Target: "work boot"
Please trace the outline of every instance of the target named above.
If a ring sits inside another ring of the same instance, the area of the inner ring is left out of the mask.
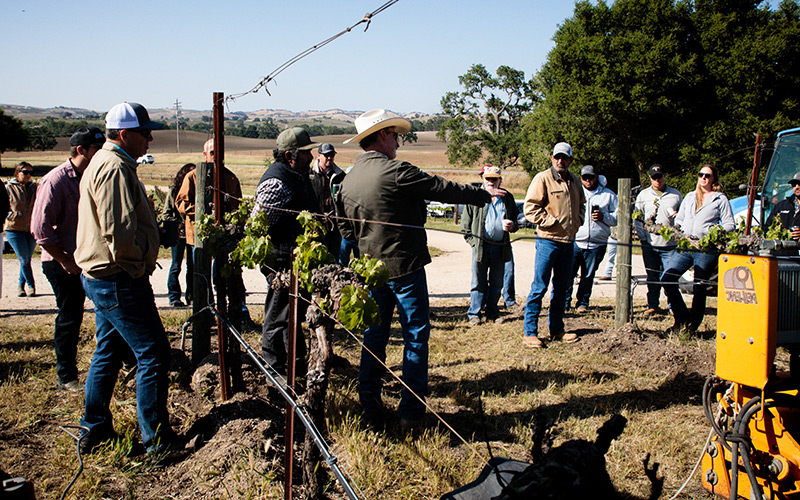
[[[17,296],[20,297],[26,297],[27,295],[26,293],[23,285],[19,285],[18,287],[18,291]]]
[[[523,343],[526,347],[535,348],[544,348],[544,343],[536,336],[523,336]]]

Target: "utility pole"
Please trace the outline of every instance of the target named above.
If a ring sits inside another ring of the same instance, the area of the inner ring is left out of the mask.
[[[179,139],[180,121],[180,106],[181,104],[177,97],[175,102],[176,116],[176,136],[177,152],[180,153],[180,143]]]

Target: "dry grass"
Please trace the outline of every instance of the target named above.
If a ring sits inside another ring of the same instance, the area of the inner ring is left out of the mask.
[[[629,426],[607,455],[610,476],[619,489],[644,498],[649,487],[640,462],[650,452],[665,478],[665,492],[670,494],[683,482],[694,464],[707,433],[697,395],[697,377],[686,373],[669,375],[648,369],[646,360],[635,364],[573,345],[555,345],[545,350],[526,350],[521,347],[521,319],[469,328],[465,318],[466,300],[433,303],[430,366],[430,406],[466,439],[466,444],[439,425],[413,437],[400,432],[396,415],[388,418],[386,432],[374,432],[361,421],[356,386],[360,349],[356,341],[342,333],[336,333],[336,351],[349,360],[351,366],[335,370],[329,395],[329,420],[334,451],[369,499],[434,498],[474,479],[487,459],[486,437],[495,455],[524,460],[529,458],[532,422],[537,414],[554,419],[557,443],[576,438],[593,440],[598,427],[614,412],[629,418]],[[56,498],[76,470],[74,441],[56,428],[60,424],[77,422],[82,414],[82,397],[55,390],[54,357],[50,343],[53,313],[25,315],[5,314],[0,318],[0,395],[6,403],[0,409],[0,467],[35,481],[40,499]],[[124,454],[137,434],[134,392],[118,385],[113,411],[118,431],[127,435],[128,441],[102,450],[88,459],[86,469],[74,489],[72,498],[151,498],[165,472]],[[269,470],[258,464],[251,450],[242,450],[234,465],[221,469],[210,461],[198,476],[193,488],[223,480],[233,485],[225,498],[277,498],[280,494],[282,477],[279,460]],[[604,335],[613,325],[602,303],[597,312],[572,320],[594,335]],[[93,348],[93,316],[86,314],[79,357],[80,373],[86,374]],[[171,413],[186,428],[199,416],[188,408],[171,402]],[[394,336],[388,351],[388,365],[397,373],[400,369],[402,343]],[[670,321],[664,318],[644,321],[638,326],[648,335],[658,335]],[[161,313],[167,330],[177,333],[186,313]],[[663,342],[684,345],[690,343],[702,350],[713,350],[712,340],[667,338]],[[390,409],[399,401],[400,384],[388,381],[385,401]],[[708,498],[694,478],[684,498]],[[251,333],[247,338],[256,346],[259,335]],[[181,389],[176,386],[171,391],[172,402]],[[705,328],[714,329],[713,318],[708,318]],[[182,492],[162,492],[182,499]]]

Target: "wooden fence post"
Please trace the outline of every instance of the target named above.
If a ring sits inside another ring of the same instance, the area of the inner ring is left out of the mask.
[[[210,354],[210,335],[211,315],[210,311],[199,312],[208,305],[208,299],[211,283],[211,262],[210,257],[205,250],[203,242],[195,234],[194,249],[194,271],[192,304],[195,317],[192,323],[192,362],[196,367],[204,358]],[[197,166],[195,204],[195,227],[202,216],[206,214],[207,208],[207,190],[206,181],[208,177],[209,163],[203,162]]]
[[[630,245],[632,240],[632,208],[631,179],[618,179],[618,203],[617,248],[617,258],[616,262],[617,268],[615,316],[615,328],[620,328],[630,321],[631,299],[631,277],[632,249]]]

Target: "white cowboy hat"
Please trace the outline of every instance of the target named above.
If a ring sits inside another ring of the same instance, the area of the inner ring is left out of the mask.
[[[396,132],[401,135],[408,133],[411,129],[411,124],[409,120],[401,117],[391,115],[384,109],[376,109],[365,112],[355,119],[355,126],[357,130],[357,135],[343,142],[344,145],[354,141],[358,142],[365,137],[379,130],[390,127],[395,127]]]

